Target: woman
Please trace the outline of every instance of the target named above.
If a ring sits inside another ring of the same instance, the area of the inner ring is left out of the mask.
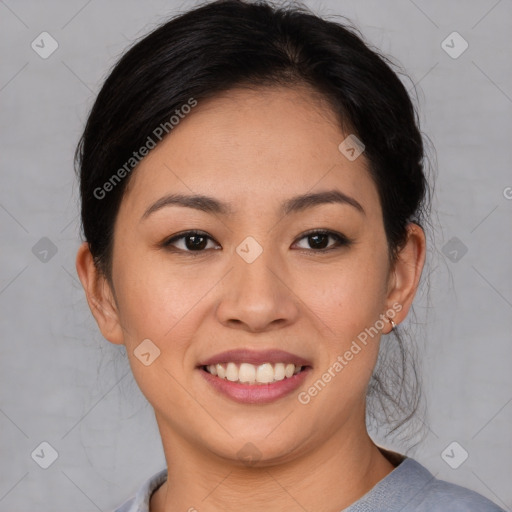
[[[232,0],[208,3],[166,23],[131,48],[114,68],[97,97],[77,152],[80,174],[84,239],[77,256],[77,270],[99,328],[108,341],[125,346],[135,380],[154,409],[168,467],[149,479],[117,512],[220,510],[398,511],[457,510],[499,511],[497,505],[469,490],[436,479],[417,461],[376,445],[366,429],[366,398],[376,363],[382,334],[397,333],[412,304],[425,261],[425,234],[421,227],[428,189],[423,168],[423,146],[413,106],[403,85],[381,56],[369,49],[353,31],[296,8],[278,10],[269,5]]]

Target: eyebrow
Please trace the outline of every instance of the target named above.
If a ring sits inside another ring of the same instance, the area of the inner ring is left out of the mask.
[[[232,215],[234,212],[230,205],[208,196],[200,195],[169,194],[159,199],[148,208],[141,217],[141,220],[145,219],[155,212],[165,207],[172,206],[180,206],[199,210],[208,213],[223,215]],[[356,200],[338,190],[333,189],[328,191],[299,195],[286,200],[281,205],[280,212],[284,215],[300,212],[318,205],[336,203],[346,205],[350,205],[365,216],[365,211],[361,204]]]

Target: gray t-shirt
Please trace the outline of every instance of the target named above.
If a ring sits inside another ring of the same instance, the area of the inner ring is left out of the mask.
[[[406,457],[397,467],[356,502],[339,512],[505,512],[504,510],[480,494],[460,486],[436,479],[426,468],[412,458]],[[137,491],[136,496],[127,501],[114,512],[149,512],[149,503],[151,495],[167,478],[167,468],[148,479],[141,488]]]

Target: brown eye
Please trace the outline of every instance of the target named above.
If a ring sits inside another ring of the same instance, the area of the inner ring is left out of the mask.
[[[214,241],[211,237],[205,233],[196,231],[191,231],[187,232],[184,232],[169,239],[162,244],[165,247],[170,249],[175,248],[179,251],[190,252],[203,252],[207,249],[208,241]]]
[[[308,247],[301,247],[304,249],[321,252],[325,252],[344,246],[350,245],[352,241],[340,233],[329,231],[321,231],[317,230],[315,231],[311,231],[303,235],[299,240],[307,240]],[[329,239],[335,240],[334,244],[329,245]]]

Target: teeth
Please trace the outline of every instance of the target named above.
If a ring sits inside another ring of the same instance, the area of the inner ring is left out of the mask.
[[[274,381],[274,374],[275,374],[273,366],[269,363],[265,363],[257,367],[256,380],[259,383],[269,383]]]
[[[207,368],[215,368],[216,372],[217,372],[217,376],[224,379],[226,376],[226,372],[225,368],[221,365],[211,365]],[[211,370],[210,373],[212,373]]]
[[[282,363],[276,363],[274,367],[274,379],[277,381],[283,380],[285,377],[285,365]]]
[[[238,369],[236,365],[234,363],[230,362],[227,366],[226,371],[226,379],[230,381],[234,382],[238,380]]]
[[[249,383],[253,384],[256,380],[257,372],[255,366],[251,364],[242,363],[238,371],[238,380],[241,382]]]
[[[208,365],[206,368],[209,373],[223,379],[226,379],[232,382],[236,382],[252,384],[266,384],[283,380],[299,373],[303,367],[290,364],[278,363],[274,364],[267,363],[257,366],[247,363],[242,363],[238,366],[232,362],[225,364]]]

